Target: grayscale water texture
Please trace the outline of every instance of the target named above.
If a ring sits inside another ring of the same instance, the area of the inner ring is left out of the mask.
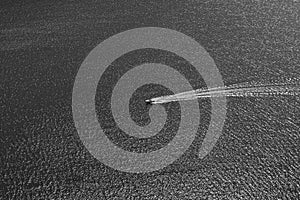
[[[300,189],[299,172],[300,166],[299,162],[300,98],[296,96],[287,96],[280,98],[228,98],[226,118],[222,133],[212,151],[201,160],[197,154],[210,124],[212,104],[210,97],[198,102],[201,122],[194,141],[189,149],[174,163],[158,171],[138,174],[122,172],[107,166],[93,157],[80,140],[72,115],[72,91],[78,70],[89,53],[99,44],[111,36],[127,30],[143,27],[161,27],[178,31],[192,38],[201,44],[213,59],[223,78],[224,85],[229,85],[258,80],[277,80],[281,78],[300,78],[300,52],[299,1],[216,1],[212,0],[196,1],[75,1],[1,1],[0,12],[0,158],[0,185],[4,186],[0,191],[0,199],[181,199],[298,199]],[[187,61],[169,52],[146,49],[126,54],[115,61],[106,72],[106,76],[100,80],[95,100],[98,121],[103,121],[103,125],[108,132],[107,137],[117,145],[129,151],[138,152],[152,151],[167,145],[175,136],[181,116],[178,102],[162,105],[168,118],[163,126],[164,133],[150,139],[145,138],[137,139],[120,131],[111,117],[108,100],[114,85],[126,71],[146,62],[160,63],[177,69],[186,77],[194,89],[206,87],[204,80]],[[150,123],[149,105],[140,103],[148,98],[174,94],[166,88],[158,85],[148,85],[136,92],[130,100],[129,107],[133,120],[142,127]]]

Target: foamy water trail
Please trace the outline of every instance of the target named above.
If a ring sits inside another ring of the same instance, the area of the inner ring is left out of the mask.
[[[293,96],[300,95],[300,82],[276,83],[250,83],[246,82],[246,83],[235,84],[230,86],[211,88],[208,89],[204,88],[175,94],[175,95],[164,96],[150,99],[146,101],[151,103],[156,104],[165,103],[173,101],[181,101],[197,99],[202,98],[210,98],[225,97],[223,96],[230,97],[263,97],[286,96]]]

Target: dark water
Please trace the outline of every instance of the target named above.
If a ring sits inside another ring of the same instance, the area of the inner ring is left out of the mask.
[[[157,172],[136,175],[119,172],[107,167],[92,157],[79,140],[72,117],[71,97],[73,84],[80,65],[91,50],[102,41],[119,32],[138,27],[155,26],[177,30],[194,38],[208,51],[218,67],[226,85],[245,81],[300,77],[300,52],[299,3],[293,1],[282,3],[276,1],[239,3],[228,1],[192,1],[188,3],[177,1],[116,3],[97,1],[85,1],[24,3],[26,1],[2,6],[0,14],[0,96],[1,108],[0,117],[1,181],[5,187],[0,192],[2,199],[102,199],[149,199],[153,198],[172,199],[226,198],[230,199],[295,198],[299,197],[300,184],[299,176],[300,97],[260,98],[228,98],[227,118],[222,135],[213,151],[202,160],[198,159],[196,153],[204,135],[199,134],[192,146],[184,156],[170,166]],[[206,101],[201,110],[208,118],[203,119],[203,128],[209,123],[210,104]]]

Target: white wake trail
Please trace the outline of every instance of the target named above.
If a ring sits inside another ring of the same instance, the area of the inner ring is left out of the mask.
[[[300,95],[300,82],[294,83],[296,82],[290,83],[250,83],[246,82],[246,83],[235,84],[230,86],[220,87],[205,89],[204,88],[185,92],[179,93],[174,95],[164,96],[153,98],[146,101],[153,104],[157,104],[166,103],[174,101],[181,101],[197,99],[202,98],[210,98],[225,97],[223,96],[230,97],[263,97],[286,96],[296,96]]]

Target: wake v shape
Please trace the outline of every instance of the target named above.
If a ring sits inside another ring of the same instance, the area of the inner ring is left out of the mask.
[[[296,96],[300,95],[300,83],[298,80],[297,82],[279,83],[260,83],[254,82],[256,83],[247,82],[238,84],[234,84],[230,86],[209,88],[203,88],[195,90],[183,92],[172,95],[158,97],[146,100],[147,103],[155,104],[159,104],[166,103],[174,101],[182,101],[198,99],[205,98],[212,98],[225,97],[223,96],[230,97],[263,97],[286,96]]]

